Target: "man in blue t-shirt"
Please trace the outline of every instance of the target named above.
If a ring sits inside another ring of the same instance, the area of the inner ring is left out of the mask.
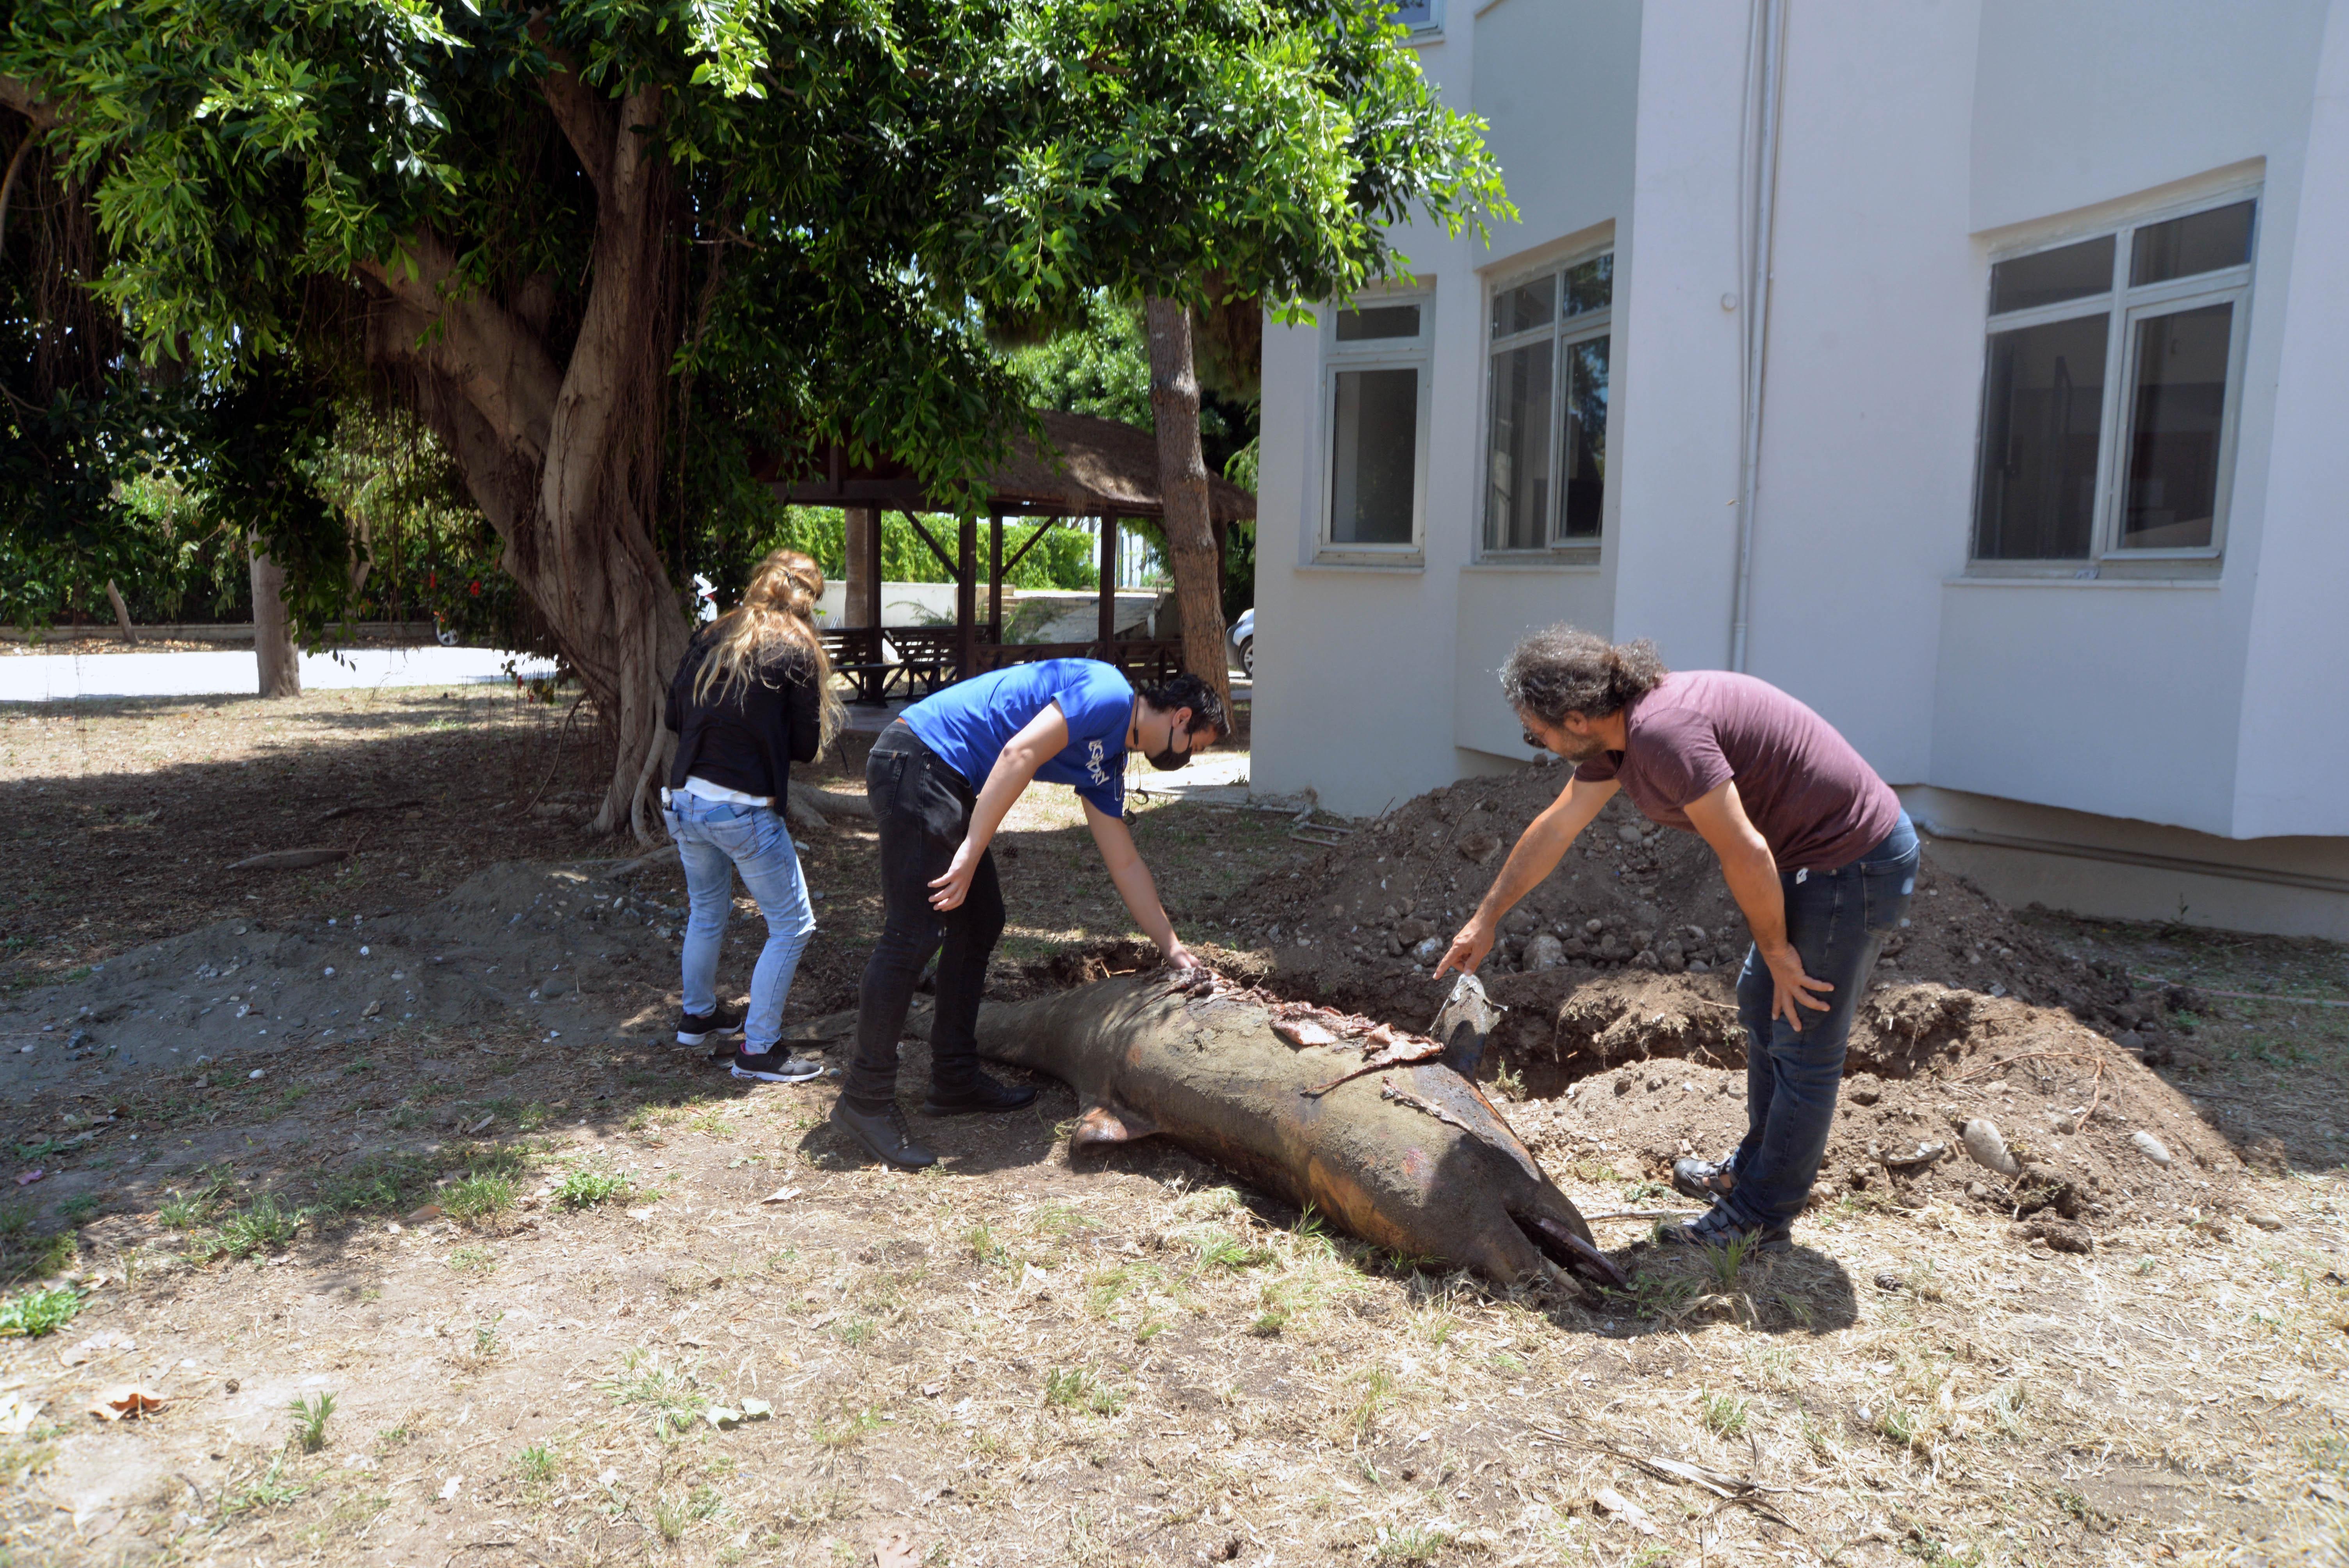
[[[1122,815],[1126,754],[1138,751],[1159,769],[1175,769],[1229,731],[1222,702],[1213,687],[1189,673],[1138,692],[1112,665],[1087,659],[1056,659],[1009,666],[949,686],[905,710],[876,740],[867,763],[868,797],[879,827],[885,924],[862,979],[855,1057],[832,1117],[878,1158],[898,1167],[925,1168],[936,1157],[914,1140],[895,1100],[898,1044],[916,984],[932,952],[938,952],[930,1090],[922,1109],[928,1115],[1017,1109],[1031,1102],[1036,1091],[996,1082],[977,1067],[975,1026],[988,962],[1006,916],[990,843],[1014,802],[1036,779],[1074,788],[1112,879],[1136,923],[1175,968],[1197,963],[1176,938]]]

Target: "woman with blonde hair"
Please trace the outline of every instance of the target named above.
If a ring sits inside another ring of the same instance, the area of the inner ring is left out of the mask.
[[[792,763],[814,761],[839,731],[843,709],[830,686],[832,669],[812,619],[824,580],[813,559],[798,551],[777,550],[762,560],[739,605],[697,633],[669,686],[664,722],[679,736],[668,787],[663,790],[664,817],[687,873],[689,910],[682,952],[683,994],[678,1040],[686,1046],[740,1034],[731,1075],[771,1082],[799,1082],[820,1075],[822,1064],[779,1049],[781,1016],[792,976],[815,924],[795,851],[781,816]],[[722,1007],[716,988],[718,965],[737,870],[767,921],[768,937],[754,971],[747,1013]]]

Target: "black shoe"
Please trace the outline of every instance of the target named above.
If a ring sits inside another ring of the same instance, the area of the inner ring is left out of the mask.
[[[1004,1112],[1024,1108],[1035,1102],[1039,1092],[1034,1087],[1005,1085],[979,1071],[968,1080],[950,1087],[933,1083],[921,1109],[928,1117],[988,1112]]]
[[[738,1049],[731,1057],[730,1073],[733,1078],[783,1084],[801,1083],[821,1077],[825,1069],[821,1060],[811,1057],[795,1056],[779,1047],[762,1053],[754,1054]]]
[[[1732,1219],[1726,1210],[1717,1207],[1698,1219],[1661,1229],[1657,1237],[1661,1243],[1723,1248],[1739,1238],[1744,1238],[1747,1254],[1785,1253],[1792,1250],[1791,1229],[1789,1223],[1749,1224]]]
[[[1671,1169],[1671,1187],[1682,1195],[1701,1202],[1715,1202],[1730,1193],[1735,1186],[1734,1177],[1727,1165],[1692,1158],[1676,1161]]]
[[[882,1112],[866,1112],[852,1108],[844,1096],[834,1104],[830,1119],[849,1133],[872,1155],[890,1165],[906,1169],[924,1169],[936,1163],[936,1155],[913,1140],[902,1109],[894,1101]]]
[[[726,1007],[721,1002],[709,1014],[698,1015],[680,1012],[677,1037],[678,1044],[689,1046],[700,1045],[714,1037],[740,1036],[745,1013],[743,1009]]]

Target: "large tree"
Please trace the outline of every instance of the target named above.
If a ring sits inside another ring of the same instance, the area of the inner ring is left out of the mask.
[[[1414,211],[1456,228],[1500,201],[1473,124],[1433,105],[1381,0],[600,0],[523,6],[380,0],[17,0],[0,46],[0,99],[39,142],[45,170],[94,213],[101,250],[85,282],[127,325],[147,360],[224,389],[281,357],[333,397],[390,397],[422,417],[503,542],[504,562],[613,730],[619,758],[597,824],[646,830],[645,791],[667,754],[659,696],[688,632],[677,587],[685,540],[740,504],[757,456],[844,440],[854,455],[893,453],[943,490],[994,457],[1024,410],[985,333],[989,319],[1071,315],[1086,288],[1195,300],[1214,288],[1293,304],[1345,294],[1395,266],[1386,232]],[[296,579],[349,556],[326,543],[285,550],[261,519],[262,541]]]

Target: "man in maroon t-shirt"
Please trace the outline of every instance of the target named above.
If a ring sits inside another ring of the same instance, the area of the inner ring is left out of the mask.
[[[1523,638],[1501,672],[1504,692],[1533,744],[1578,765],[1557,800],[1532,822],[1435,971],[1474,971],[1489,953],[1501,917],[1554,870],[1578,834],[1620,789],[1650,820],[1702,835],[1714,850],[1754,940],[1736,988],[1748,1040],[1749,1132],[1725,1161],[1682,1160],[1673,1170],[1675,1188],[1713,1205],[1702,1218],[1665,1233],[1673,1240],[1719,1245],[1740,1234],[1764,1250],[1785,1250],[1826,1150],[1853,1015],[1887,935],[1899,925],[1913,895],[1919,843],[1896,796],[1840,735],[1805,705],[1761,680],[1731,672],[1668,672],[1648,642],[1614,646],[1597,635],[1561,624]]]

